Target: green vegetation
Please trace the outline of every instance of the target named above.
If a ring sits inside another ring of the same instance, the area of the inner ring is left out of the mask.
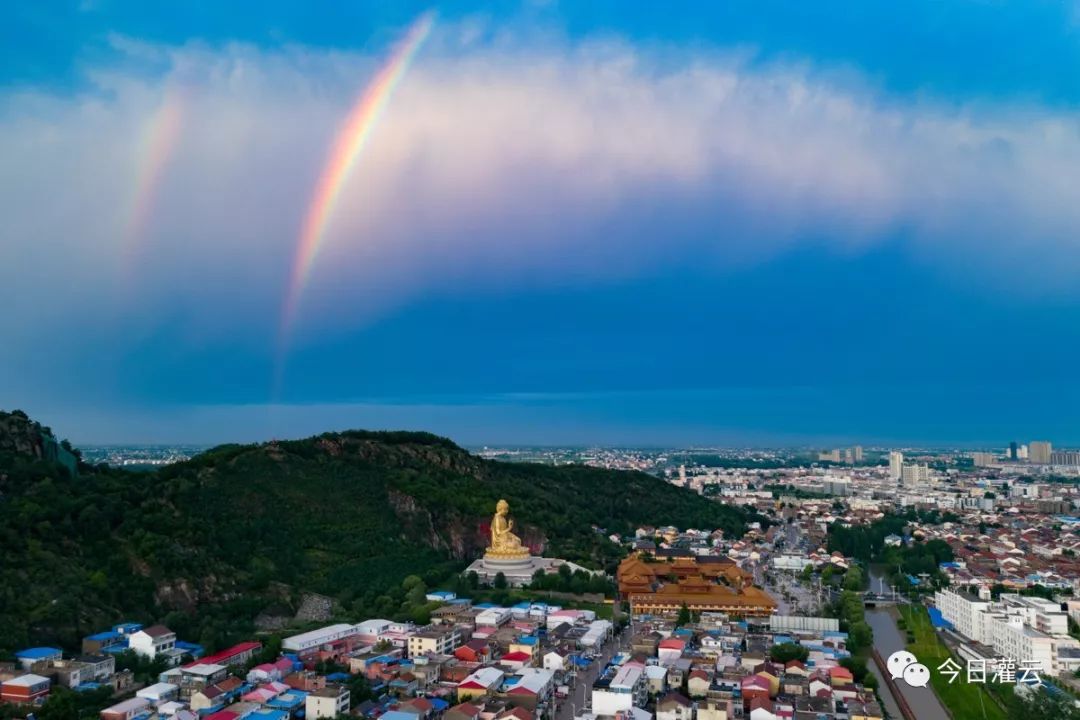
[[[80,720],[96,717],[101,710],[117,701],[112,696],[112,688],[107,686],[90,691],[75,691],[62,686],[53,686],[49,697],[41,708],[33,710],[36,720]],[[0,704],[0,720],[9,720],[26,717],[27,707],[5,704]]]
[[[963,672],[951,684],[948,676],[938,671],[938,666],[952,654],[939,639],[931,624],[925,607],[912,605],[903,607],[901,612],[910,641],[906,647],[931,671],[931,686],[943,704],[948,708],[954,720],[1004,720],[1005,714],[983,684],[968,683]]]
[[[940,563],[952,561],[955,557],[951,548],[945,541],[935,539],[924,543],[917,539],[909,544],[898,546],[886,546],[884,540],[889,535],[902,536],[912,521],[928,523],[947,521],[935,511],[927,513],[908,512],[902,515],[889,515],[869,525],[845,527],[835,522],[829,529],[828,546],[830,552],[837,551],[866,563],[873,562],[883,564],[892,582],[900,587],[908,587],[914,591],[931,591],[947,584],[947,579],[939,568]],[[918,577],[924,574],[928,576],[929,584],[911,588],[907,575]]]
[[[550,591],[579,594],[586,593],[592,593],[613,596],[615,588],[614,583],[607,576],[596,574],[590,574],[580,570],[572,573],[567,565],[560,565],[556,573],[547,573],[542,570],[538,570],[534,573],[529,589],[541,591]]]
[[[423,620],[430,610],[417,587],[476,586],[458,573],[488,543],[487,526],[498,498],[508,499],[518,535],[536,550],[611,573],[624,552],[607,538],[610,533],[628,534],[642,524],[723,529],[729,535],[742,535],[747,519],[761,519],[643,474],[581,467],[497,463],[474,457],[445,439],[423,433],[373,433],[356,431],[260,445],[218,447],[191,460],[152,472],[134,473],[103,467],[80,466],[78,478],[62,466],[0,442],[0,486],[0,651],[41,643],[73,648],[82,636],[124,620],[166,623],[181,636],[214,650],[252,635],[256,615],[292,617],[304,592],[330,595],[340,616]]]
[[[847,646],[852,655],[841,662],[843,666],[852,671],[855,681],[871,688],[876,687],[876,677],[869,672],[867,664],[869,659],[873,642],[873,633],[871,627],[865,620],[865,610],[862,598],[859,592],[846,589],[840,593],[839,598],[825,614],[829,617],[837,617],[840,621],[840,629],[848,634]],[[849,572],[859,568],[851,568]],[[861,583],[861,570],[859,582]]]
[[[770,649],[770,658],[775,662],[783,664],[795,660],[805,662],[809,656],[809,650],[805,647],[796,643],[789,642],[773,645]]]

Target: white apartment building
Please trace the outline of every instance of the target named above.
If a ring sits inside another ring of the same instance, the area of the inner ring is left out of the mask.
[[[905,486],[911,486],[925,484],[929,482],[930,478],[930,474],[928,466],[924,464],[904,464],[901,469],[901,483]]]
[[[1036,661],[1040,670],[1057,675],[1064,667],[1059,655],[1062,649],[1080,647],[1080,643],[1068,636],[1067,616],[1055,602],[1012,594],[1003,594],[998,602],[993,603],[949,590],[936,592],[935,602],[944,619],[952,623],[956,630],[973,641],[992,647],[999,656],[1019,661]]]
[[[986,639],[984,625],[985,614],[990,610],[991,602],[983,601],[966,594],[962,594],[951,590],[945,590],[935,593],[935,604],[942,613],[943,618],[951,623],[958,632],[976,642],[989,644]]]
[[[1035,597],[1027,597],[1016,594],[1002,594],[1000,600],[1008,614],[1020,615],[1024,619],[1024,623],[1046,634],[1066,636],[1068,632],[1068,614],[1063,611],[1058,603]]]
[[[1042,672],[1058,673],[1055,638],[1024,624],[1022,616],[999,613],[986,613],[985,629],[991,647],[1003,657],[1018,661],[1034,661]]]
[[[350,707],[350,693],[346,685],[329,685],[324,688],[312,692],[305,698],[305,717],[311,720],[318,720],[322,718],[335,718],[348,714]]]
[[[634,707],[643,707],[647,699],[648,688],[645,675],[641,666],[623,665],[604,687],[603,679],[594,685],[592,692],[592,713],[597,716],[615,716],[620,713],[629,714]]]

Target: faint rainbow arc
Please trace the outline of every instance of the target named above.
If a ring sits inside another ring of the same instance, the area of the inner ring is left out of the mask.
[[[291,269],[289,285],[282,311],[280,330],[280,351],[283,355],[296,315],[300,299],[342,191],[357,161],[388,102],[434,25],[435,16],[432,11],[420,16],[411,26],[393,53],[371,80],[345,120],[332,145],[305,216]]]
[[[121,258],[129,270],[135,261],[140,244],[145,238],[150,219],[155,207],[157,195],[166,170],[174,154],[183,126],[186,109],[188,92],[179,88],[170,88],[144,131],[134,185],[135,190],[130,210],[125,225]]]

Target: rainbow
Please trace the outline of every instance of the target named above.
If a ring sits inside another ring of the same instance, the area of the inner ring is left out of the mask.
[[[156,203],[157,194],[166,169],[174,153],[181,133],[187,102],[188,94],[184,89],[175,87],[167,91],[161,104],[154,113],[143,134],[132,202],[125,224],[121,257],[126,266],[130,267],[134,262],[140,244],[146,234],[148,224]]]
[[[360,154],[363,150],[388,102],[434,25],[434,13],[428,12],[420,16],[411,26],[391,56],[372,79],[348,115],[332,145],[307,211],[297,245],[281,320],[280,337],[283,352],[296,315],[300,299],[342,191]]]

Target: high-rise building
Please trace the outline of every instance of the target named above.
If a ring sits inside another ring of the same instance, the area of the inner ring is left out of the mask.
[[[1029,450],[1027,444],[1023,444],[1018,447],[1017,458],[1019,460],[1027,460],[1029,455]]]
[[[923,464],[904,464],[901,469],[902,477],[902,485],[907,486],[912,486],[929,483],[929,469],[927,465]]]
[[[1050,463],[1054,465],[1069,465],[1073,466],[1080,465],[1080,452],[1074,451],[1056,451],[1051,453],[1051,458]]]
[[[839,448],[831,450],[819,452],[818,457],[819,462],[829,462],[840,463],[842,460],[841,450]]]
[[[863,448],[857,444],[853,449],[853,455],[855,463],[859,463],[863,461]]]
[[[830,495],[839,496],[846,496],[851,495],[852,488],[850,479],[846,478],[827,478],[823,484],[824,492]]]
[[[1048,441],[1031,441],[1029,444],[1029,458],[1030,462],[1038,464],[1049,464],[1052,452],[1052,444]]]
[[[889,478],[895,481],[900,480],[902,476],[903,462],[904,458],[903,453],[896,451],[891,451],[889,455]]]
[[[990,452],[974,452],[972,455],[974,467],[987,467],[995,464],[996,460],[995,454]]]
[[[1018,443],[1015,441],[1011,441],[1009,445],[1009,449],[1008,458],[1014,461],[1019,459],[1018,450]]]

